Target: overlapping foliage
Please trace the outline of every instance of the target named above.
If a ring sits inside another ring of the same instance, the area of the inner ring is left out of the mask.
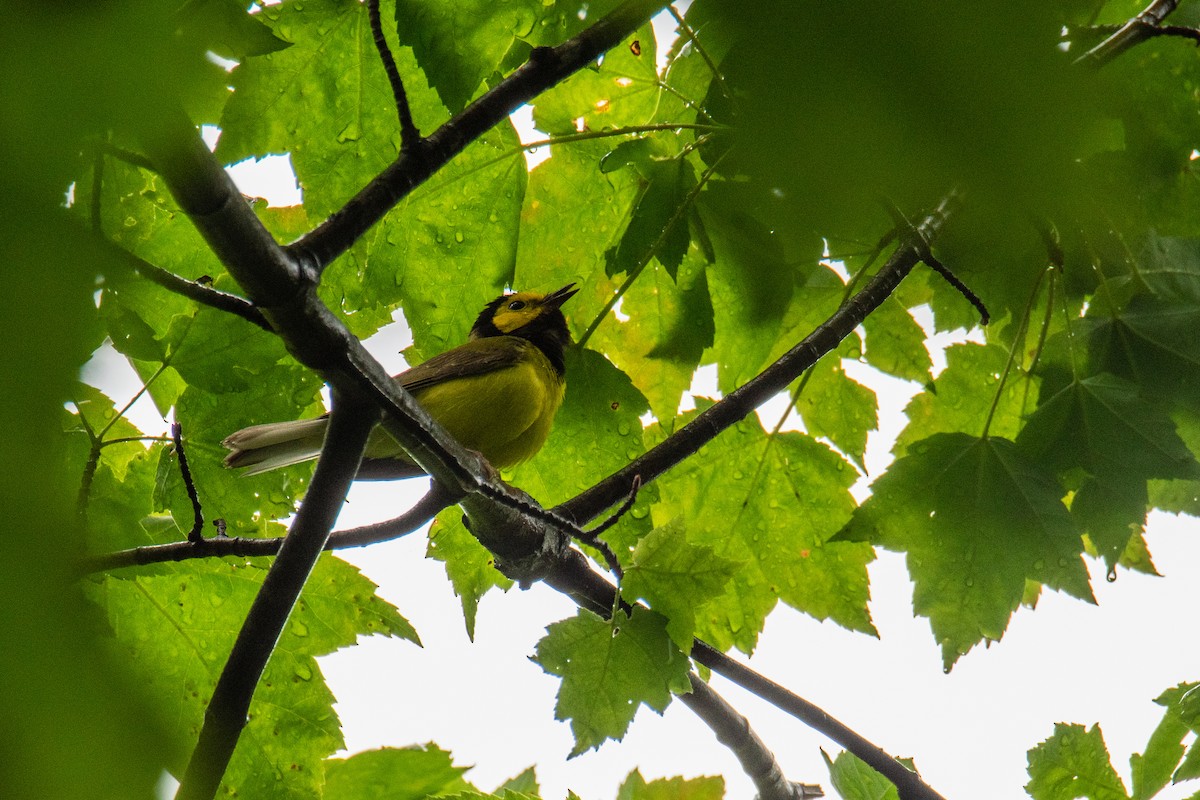
[[[695,0],[678,38],[663,51],[647,24],[604,58],[533,100],[533,118],[552,156],[529,172],[513,125],[497,126],[405,199],[324,274],[320,295],[361,338],[404,313],[419,361],[462,340],[478,308],[506,287],[546,289],[577,281],[567,399],[544,452],[508,477],[547,506],[569,499],[669,436],[695,415],[679,406],[699,366],[715,363],[721,393],[743,385],[827,318],[880,261],[879,251],[954,188],[966,197],[934,244],[934,254],[977,294],[993,317],[978,340],[953,346],[936,378],[912,309],[928,305],[937,329],[978,328],[978,312],[935,272],[919,270],[852,336],[792,387],[802,430],[781,431],[751,415],[646,489],[605,539],[626,566],[625,594],[650,606],[607,622],[587,612],[553,625],[536,658],[564,682],[557,713],[571,720],[579,752],[622,735],[640,702],[660,710],[686,683],[692,637],[750,653],[777,603],[872,634],[866,567],[878,546],[907,554],[917,613],[927,617],[947,669],[977,644],[1001,639],[1013,613],[1045,587],[1091,600],[1085,558],[1102,559],[1106,570],[1155,571],[1142,536],[1148,509],[1200,514],[1200,203],[1193,157],[1200,146],[1200,57],[1184,42],[1165,36],[1144,42],[1099,71],[1073,59],[1139,10],[1128,2],[986,3],[951,10],[937,3],[759,3],[747,11]],[[78,492],[79,520],[55,557],[186,539],[194,514],[171,442],[145,440],[100,390],[65,380],[106,339],[135,366],[158,410],[182,423],[192,475],[207,514],[224,518],[231,536],[275,536],[305,494],[310,465],[246,478],[220,468],[222,437],[247,424],[320,414],[319,381],[270,332],[170,292],[67,241],[74,294],[84,298],[98,276],[97,303],[72,305],[68,365],[49,382],[59,430],[36,423],[61,459],[37,472]],[[221,128],[216,154],[224,163],[288,152],[305,199],[302,208],[255,208],[271,233],[289,242],[336,210],[396,157],[401,142],[391,90],[373,44],[365,5],[349,0],[290,0],[245,14],[233,2],[178,3],[170,68],[195,121]],[[224,786],[244,797],[360,797],[386,784],[394,796],[477,795],[437,747],[329,759],[342,740],[315,658],[367,634],[417,635],[352,567],[323,556],[272,658]],[[262,577],[261,561],[233,558],[119,570],[82,579],[112,661],[132,664],[147,706],[170,743],[136,773],[144,797],[157,766],[180,772],[233,637]],[[423,132],[442,124],[543,45],[559,43],[604,14],[615,3],[397,1],[390,30],[415,122]],[[70,230],[90,228],[146,261],[223,291],[241,291],[119,125],[137,103],[111,92],[98,102],[132,106],[83,118],[85,150],[69,139],[32,184],[71,188]],[[1084,779],[1095,797],[1125,797],[1097,730],[1064,727],[1030,755],[1031,796],[1068,799]],[[858,507],[847,489],[861,473],[867,434],[876,427],[877,397],[841,369],[846,358],[919,385],[889,468]],[[1168,715],[1134,768],[1136,798],[1196,775],[1194,692],[1178,687],[1159,698]],[[451,510],[435,526],[432,547],[462,597],[469,629],[481,594],[506,582]],[[718,782],[647,783],[632,774],[621,797],[719,797]],[[848,797],[881,796],[851,762],[836,763],[833,783]],[[154,18],[138,23],[149,58],[164,48]],[[531,776],[501,789],[513,797],[536,795]],[[202,55],[209,51],[237,62],[228,75]],[[1184,26],[1200,19],[1188,4],[1172,20]]]

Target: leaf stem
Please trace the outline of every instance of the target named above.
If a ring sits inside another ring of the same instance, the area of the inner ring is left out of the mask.
[[[584,131],[571,134],[563,134],[521,144],[479,164],[470,167],[448,179],[433,186],[426,183],[419,189],[414,189],[411,196],[413,201],[424,198],[432,197],[474,174],[525,152],[542,147],[642,133],[662,131],[695,130],[712,133],[731,129],[722,126],[693,123],[657,123],[593,131]]]
[[[711,72],[722,93],[728,99],[732,101],[733,97],[722,73],[710,55],[700,42],[695,32],[672,4],[665,9],[675,20],[681,33],[695,48]]]
[[[702,173],[695,186],[691,188],[677,207],[654,241],[646,250],[637,263],[630,271],[626,279],[593,320],[577,344],[582,348],[618,302],[642,273],[659,249],[674,226],[680,222],[726,155],[724,152]]]
[[[1055,267],[1049,268],[1050,276],[1047,286],[1046,308],[1036,346],[1027,371],[1030,375],[1033,373],[1040,359],[1046,341],[1054,310],[1055,294],[1059,273],[1059,269]],[[1022,402],[1022,408],[1023,412],[1028,410],[1029,394],[1033,381],[1026,381],[1025,392]]]
[[[1001,397],[1018,354],[1023,348],[1024,339],[1037,297],[1041,290],[1042,283],[1049,269],[1045,269],[1040,273],[1027,302],[1017,329],[1014,334],[1007,361],[1001,375],[980,436],[981,439],[986,439]]]

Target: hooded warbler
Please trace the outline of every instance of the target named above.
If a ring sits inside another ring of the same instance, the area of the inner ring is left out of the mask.
[[[463,446],[478,451],[497,469],[512,467],[532,457],[543,446],[565,392],[564,349],[572,340],[560,307],[578,291],[572,283],[546,295],[524,292],[503,295],[488,303],[475,320],[467,342],[393,377]],[[263,424],[242,429],[225,438],[223,445],[231,451],[224,460],[226,467],[243,468],[248,476],[315,458],[320,452],[328,420],[324,418]],[[381,426],[371,433],[364,455],[364,464],[385,465],[363,476],[397,478],[424,474]]]

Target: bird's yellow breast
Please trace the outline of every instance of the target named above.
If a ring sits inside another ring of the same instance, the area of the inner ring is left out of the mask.
[[[565,383],[538,347],[525,340],[503,337],[503,346],[521,348],[511,363],[489,372],[463,377],[450,377],[414,391],[414,397],[422,407],[465,447],[478,451],[494,466],[501,469],[512,467],[532,457],[544,444],[564,395]],[[404,457],[395,441],[378,428],[368,444],[367,456],[373,458]]]

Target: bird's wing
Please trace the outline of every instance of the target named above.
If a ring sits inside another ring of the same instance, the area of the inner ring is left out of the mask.
[[[527,341],[515,337],[501,336],[469,341],[393,377],[408,391],[413,392],[435,385],[449,378],[465,378],[489,373],[512,365],[520,361],[526,348],[532,346]]]

